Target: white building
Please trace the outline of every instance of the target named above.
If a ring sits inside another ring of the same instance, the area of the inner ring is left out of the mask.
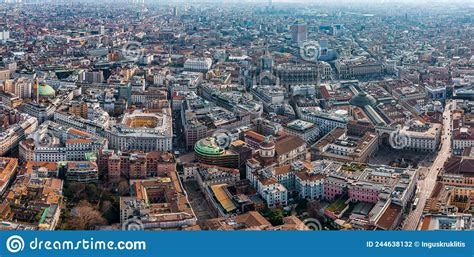
[[[295,184],[296,190],[301,198],[310,199],[323,199],[324,195],[324,177],[321,173],[311,172],[300,172],[296,174],[295,180]]]
[[[264,105],[277,104],[281,104],[284,102],[285,94],[283,88],[271,86],[254,86],[251,90],[252,95],[258,100],[262,102]]]
[[[11,108],[4,105],[0,105],[0,109],[4,111],[5,113],[9,113],[10,119],[14,118],[14,122],[4,128],[0,133],[0,155],[3,156],[8,153],[13,149],[17,147],[19,142],[25,138],[25,135],[32,133],[36,128],[38,124],[37,119],[29,115],[24,113],[20,113],[14,109]]]
[[[28,99],[32,97],[32,81],[26,78],[21,77],[15,80],[6,80],[4,84],[4,90],[7,92],[14,94],[14,95],[23,99]]]
[[[474,128],[468,127],[462,127],[453,131],[453,139],[452,137],[453,146],[452,146],[454,155],[455,154],[462,154],[465,148],[473,147],[474,145]]]
[[[87,119],[77,115],[72,115],[68,112],[70,107],[64,105],[54,112],[53,118],[56,123],[82,130],[92,134],[102,136],[105,130],[109,128],[110,117],[108,113],[100,107],[98,103],[87,103]]]
[[[21,111],[30,115],[36,118],[37,119],[39,124],[40,124],[47,120],[50,120],[53,116],[56,109],[56,106],[52,104],[48,103],[27,102],[21,106]]]
[[[322,61],[320,62],[319,63],[319,70],[320,78],[324,80],[329,79],[331,79],[332,75],[332,68],[330,64],[326,62]]]
[[[320,135],[324,135],[328,133],[337,127],[346,128],[348,120],[349,115],[347,111],[343,110],[330,111],[324,110],[318,107],[301,107],[297,108],[297,112],[301,119],[307,121],[314,123],[319,127]]]
[[[294,120],[284,125],[283,129],[286,133],[297,136],[301,138],[306,142],[315,142],[319,137],[319,128],[313,123],[301,120]]]
[[[273,208],[283,206],[283,207],[287,205],[288,197],[288,193],[287,189],[274,178],[267,178],[269,179],[258,180],[258,191],[260,195],[265,201],[269,208]]]
[[[408,136],[409,140],[408,139],[409,145],[404,148],[406,149],[416,151],[429,152],[433,152],[437,151],[440,141],[442,126],[441,124],[433,123],[422,123],[418,121],[414,121],[402,130],[404,134]]]
[[[338,59],[335,64],[336,70],[340,78],[345,79],[361,76],[365,76],[378,75],[382,74],[383,68],[383,64],[373,59],[369,59],[362,57],[358,57],[350,59]]]
[[[0,30],[0,41],[3,42],[4,42],[10,39],[10,32],[7,30],[4,29]]]
[[[189,71],[201,72],[205,72],[209,71],[212,65],[212,59],[208,58],[189,58],[191,59],[187,59],[184,64],[184,70]]]
[[[112,149],[123,150],[139,150],[147,152],[156,151],[172,151],[172,146],[173,132],[172,125],[171,110],[168,109],[162,113],[150,113],[137,110],[135,112],[125,114],[121,123],[115,125],[109,130],[105,131],[105,136],[109,141],[109,147]]]
[[[48,162],[71,161],[84,161],[88,159],[87,155],[96,152],[102,148],[107,148],[107,140],[103,138],[72,128],[66,127],[51,121],[46,121],[38,127],[38,129],[27,139],[20,142],[19,147],[19,158],[23,161],[39,161]]]

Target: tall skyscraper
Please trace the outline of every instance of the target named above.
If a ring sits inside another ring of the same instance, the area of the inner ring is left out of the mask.
[[[0,29],[0,42],[4,42],[10,39],[10,34],[9,30],[5,29]]]
[[[291,25],[290,29],[293,42],[298,43],[302,42],[307,40],[307,24],[303,22],[296,22],[295,24]]]

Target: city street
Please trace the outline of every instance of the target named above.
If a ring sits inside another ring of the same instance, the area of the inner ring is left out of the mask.
[[[268,245],[288,246],[290,254],[306,247],[309,253],[367,256],[382,254],[378,249],[386,247],[388,255],[426,256],[419,254],[423,247],[429,257],[454,256],[455,248],[474,245],[458,235],[435,238],[429,233],[415,233],[412,252],[409,237],[393,242],[388,234],[420,229],[450,234],[454,231],[474,231],[473,192],[470,180],[474,169],[474,95],[473,0],[385,1],[381,0],[327,1],[303,0],[213,0],[199,1],[183,0],[163,1],[141,0],[0,0],[0,214],[0,228],[7,231],[74,230],[117,230],[188,231],[192,230],[251,231],[341,230],[365,231],[369,239],[358,246],[370,252],[363,254],[336,246],[347,239],[329,240],[322,249],[295,238],[258,242],[259,248],[242,246],[243,251],[269,256]],[[206,245],[173,237],[180,246],[165,250],[186,255],[209,251],[228,255],[230,242],[244,244],[251,239],[219,238]],[[28,241],[17,252],[29,256],[47,249],[27,249]],[[374,231],[388,231],[387,238],[369,236]],[[147,250],[165,249],[150,239]],[[11,245],[16,244],[21,235],[12,235]],[[0,247],[0,257],[10,250],[6,247]]]
[[[451,146],[451,137],[449,134],[451,127],[451,109],[452,103],[448,102],[444,111],[443,116],[443,132],[441,136],[441,149],[433,163],[429,168],[424,179],[418,181],[419,194],[415,197],[419,197],[419,202],[415,209],[411,211],[407,217],[403,226],[403,230],[415,230],[418,228],[423,212],[426,202],[430,195],[433,190],[437,180],[438,173],[442,168],[445,162],[451,154],[450,152]]]
[[[185,182],[184,184],[186,191],[188,194],[189,200],[192,207],[196,215],[198,220],[198,224],[202,225],[204,221],[213,218],[213,215],[211,210],[210,207],[205,199],[204,195],[201,192],[198,185],[196,181]]]

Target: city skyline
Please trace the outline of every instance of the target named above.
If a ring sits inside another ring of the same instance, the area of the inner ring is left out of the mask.
[[[0,220],[4,230],[224,230],[228,231],[333,230],[395,231],[400,230],[472,230],[474,226],[474,169],[474,15],[472,1],[399,1],[381,0],[353,1],[210,1],[180,1],[105,0],[93,1],[11,1],[0,3]]]

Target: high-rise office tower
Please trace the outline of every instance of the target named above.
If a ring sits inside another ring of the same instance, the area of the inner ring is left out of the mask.
[[[5,42],[10,39],[10,34],[9,30],[5,29],[0,29],[0,42]]]
[[[303,22],[296,22],[295,24],[291,25],[290,29],[293,42],[298,43],[302,42],[307,40],[307,24]]]

